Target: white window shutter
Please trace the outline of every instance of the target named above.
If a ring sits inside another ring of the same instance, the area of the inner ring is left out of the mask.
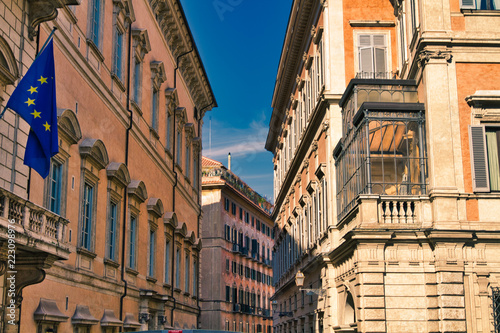
[[[375,66],[376,78],[385,78],[386,66],[386,49],[377,47],[375,49]]]
[[[473,192],[489,192],[490,190],[489,172],[488,168],[485,132],[485,127],[482,125],[471,125],[469,128],[470,148],[472,172]]]
[[[363,73],[367,73],[369,74],[373,72],[374,71],[373,66],[373,56],[372,54],[373,48],[369,47],[361,47],[359,50],[359,71]]]
[[[476,9],[476,7],[475,0],[460,0],[460,5],[461,9]]]

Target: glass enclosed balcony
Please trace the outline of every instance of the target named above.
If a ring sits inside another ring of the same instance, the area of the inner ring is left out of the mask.
[[[339,222],[356,206],[356,198],[361,194],[371,194],[383,196],[413,196],[426,194],[426,162],[424,105],[418,102],[417,88],[414,80],[366,80],[354,79],[350,83],[341,100],[343,119],[343,136],[334,151],[337,179],[337,205]]]

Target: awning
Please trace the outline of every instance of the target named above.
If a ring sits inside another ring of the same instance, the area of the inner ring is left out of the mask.
[[[113,310],[107,309],[105,309],[104,312],[103,316],[100,322],[101,326],[108,326],[113,327],[122,326],[122,321],[121,321],[115,317]]]
[[[141,326],[141,324],[137,321],[135,319],[133,314],[129,313],[127,313],[124,320],[123,325],[124,328],[137,328]]]
[[[72,323],[72,324],[77,325],[94,325],[96,324],[100,321],[91,315],[89,308],[89,307],[85,305],[77,305],[76,308],[75,312],[72,318],[71,317]]]
[[[60,322],[66,321],[69,317],[63,314],[58,308],[56,301],[48,299],[41,298],[38,306],[34,313],[34,320],[37,321]]]

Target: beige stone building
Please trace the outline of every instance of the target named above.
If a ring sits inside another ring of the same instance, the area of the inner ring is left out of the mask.
[[[500,227],[498,148],[500,93],[496,79],[500,70],[498,42],[500,38],[498,5],[496,1],[421,0],[367,2],[312,1],[294,1],[287,30],[273,98],[273,112],[266,148],[275,155],[275,209],[273,217],[279,227],[275,248],[275,299],[278,309],[274,316],[276,332],[498,332],[500,313],[499,281],[500,273],[498,231]],[[299,271],[305,275],[304,291],[293,281]]]
[[[59,140],[60,152],[52,158],[49,177],[43,179],[22,164],[29,126],[9,109],[0,121],[0,173],[1,331],[36,332],[114,332],[168,328],[198,328],[199,296],[201,193],[201,131],[204,113],[217,105],[181,6],[177,0],[157,1],[153,0],[13,1],[0,2],[0,105],[3,109],[19,78],[23,76],[53,27],[57,27],[54,37]],[[6,267],[9,251],[9,225],[16,229],[16,260],[14,269]],[[10,283],[11,271],[15,270],[16,284]],[[8,296],[12,284],[15,296]],[[16,309],[9,309],[12,299]]]
[[[203,244],[201,255],[201,293],[200,297],[201,309],[201,325],[203,329],[221,330],[250,333],[272,333],[272,316],[270,299],[274,292],[272,285],[272,253],[274,230],[270,216],[272,205],[252,189],[230,170],[230,161],[227,169],[223,164],[207,157],[202,157],[202,198],[203,216],[201,237]]]

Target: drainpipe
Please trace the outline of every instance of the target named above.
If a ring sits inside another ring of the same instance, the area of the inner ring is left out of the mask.
[[[123,311],[124,299],[127,295],[128,285],[127,281],[125,278],[125,251],[127,216],[127,205],[128,195],[127,188],[125,188],[124,193],[123,218],[122,227],[122,251],[121,260],[121,280],[124,284],[124,291],[120,298],[120,304],[119,317],[120,321],[123,321]],[[131,23],[129,27],[128,44],[127,71],[127,85],[126,104],[126,108],[129,113],[129,124],[126,130],[125,147],[125,160],[124,164],[128,167],[129,147],[129,143],[130,131],[132,127],[133,123],[133,114],[130,108],[130,77],[131,55],[132,33],[132,26]]]
[[[174,109],[173,118],[173,124],[174,128],[173,135],[172,162],[172,170],[174,174],[174,184],[172,190],[172,212],[175,212],[175,197],[176,189],[178,182],[178,178],[177,172],[175,168],[176,148],[176,137],[177,137],[175,129],[176,123],[176,113]],[[171,325],[173,328],[174,322],[174,312],[176,308],[176,300],[174,296],[174,285],[175,259],[176,250],[175,247],[175,228],[174,230],[174,235],[172,257],[172,265],[171,280],[172,284],[171,293],[171,297],[174,303],[171,312]],[[190,50],[179,55],[176,59],[176,66],[174,69],[174,89],[176,89],[176,74],[179,64],[179,59],[184,56],[192,52],[194,49],[192,46]]]

